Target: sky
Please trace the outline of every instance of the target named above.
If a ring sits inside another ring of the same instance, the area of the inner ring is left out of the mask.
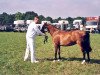
[[[53,18],[57,18],[60,17],[64,18],[69,17],[75,17],[79,16],[83,17],[90,16],[100,16],[100,0],[0,0],[0,14],[4,12],[7,12],[9,14],[16,14],[14,13],[19,12],[24,13],[28,11],[33,11],[37,13],[38,15],[42,15],[46,17],[49,16]]]

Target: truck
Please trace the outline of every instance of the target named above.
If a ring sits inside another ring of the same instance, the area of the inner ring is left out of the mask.
[[[82,19],[77,20],[79,19],[77,19],[73,21],[73,23],[74,29],[78,29],[82,30],[83,26],[82,23]]]
[[[86,17],[86,27],[85,25],[86,31],[92,32],[90,33],[94,33],[99,32],[100,34],[100,16],[96,16],[92,17]]]

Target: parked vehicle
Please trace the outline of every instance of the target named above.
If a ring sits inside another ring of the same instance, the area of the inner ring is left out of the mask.
[[[86,24],[85,28],[86,26],[86,31],[88,31],[92,33],[94,33],[99,32],[100,28],[100,16],[96,16],[98,17],[86,17]]]
[[[77,20],[74,20],[73,23],[74,29],[76,29],[85,30],[85,26],[83,25],[84,21],[81,19]]]

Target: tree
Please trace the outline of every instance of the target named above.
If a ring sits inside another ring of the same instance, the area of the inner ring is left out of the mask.
[[[85,25],[86,23],[86,18],[84,17],[82,17],[82,24]]]
[[[22,20],[23,16],[24,15],[20,12],[17,12],[15,15],[15,20]]]
[[[39,19],[42,21],[46,19],[45,18],[43,15],[39,15]]]
[[[0,25],[9,25],[13,24],[13,23],[15,19],[15,15],[13,14],[11,15],[10,13],[10,15],[4,12],[1,14],[0,15]]]
[[[79,17],[73,18],[75,19],[82,20],[82,17],[78,16]]]
[[[58,21],[58,19],[53,19],[53,23],[57,23]]]
[[[52,18],[48,16],[48,18],[47,16],[45,20],[50,21],[52,24],[53,20]]]
[[[57,18],[58,21],[63,19],[60,17]]]
[[[24,16],[24,20],[31,20],[36,16],[38,16],[38,14],[32,11],[29,11],[25,13]]]
[[[4,19],[2,14],[0,14],[0,25],[4,24],[3,23],[3,19]]]
[[[45,17],[43,15],[39,15],[40,24],[42,20],[43,22],[45,19]]]
[[[70,17],[66,18],[66,20],[68,20],[70,24],[72,24],[74,19]]]
[[[11,15],[10,13],[9,18],[9,22],[8,23],[12,25],[13,25],[13,24],[15,20],[15,14],[13,14]]]
[[[3,12],[0,16],[0,23],[1,25],[5,25],[9,23],[9,15],[7,13]]]

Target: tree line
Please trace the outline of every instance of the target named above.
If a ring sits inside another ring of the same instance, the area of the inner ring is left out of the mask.
[[[85,21],[85,17],[78,17],[74,18],[70,17],[64,18],[58,17],[57,19],[53,19],[53,18],[49,16],[47,17],[42,16],[44,15],[39,15],[33,11],[29,11],[24,13],[18,12],[14,14],[8,14],[5,12],[4,11],[1,15],[0,13],[0,25],[13,25],[13,22],[16,20],[32,20],[35,16],[39,16],[40,22],[46,20],[46,21],[50,21],[52,23],[56,23],[60,20],[68,20],[70,24],[71,23],[72,23],[74,19],[81,19]]]

